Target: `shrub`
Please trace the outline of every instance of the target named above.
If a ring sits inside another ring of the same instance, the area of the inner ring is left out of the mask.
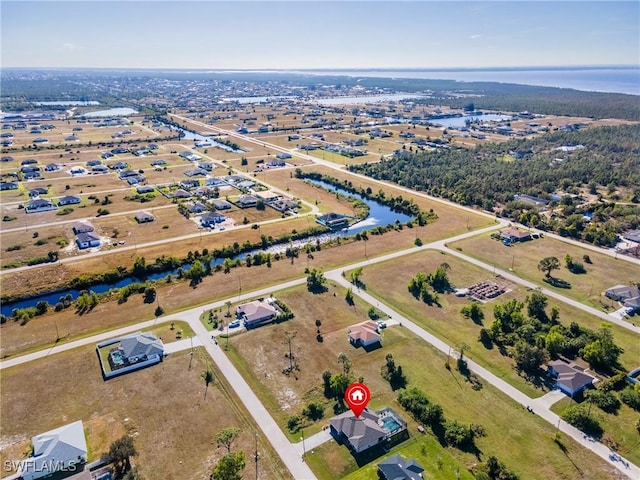
[[[600,438],[604,432],[602,427],[596,419],[589,415],[586,407],[582,404],[568,407],[562,412],[561,417],[570,424],[582,431],[596,438]]]
[[[67,215],[73,212],[75,210],[71,207],[65,207],[62,209],[58,210],[58,213],[57,211],[56,215],[61,216]]]
[[[632,387],[633,386],[629,386],[620,392],[620,399],[626,404],[630,407],[637,411],[640,411],[640,387],[636,388]]]
[[[296,433],[300,428],[300,419],[297,415],[293,415],[288,418],[287,422],[287,426],[288,430],[292,433]]]
[[[321,419],[324,415],[324,409],[325,409],[324,405],[318,402],[310,402],[302,411],[303,415],[313,421]]]

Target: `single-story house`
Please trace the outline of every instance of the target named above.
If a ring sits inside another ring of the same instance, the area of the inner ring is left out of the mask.
[[[280,198],[279,194],[273,191],[267,190],[259,192],[256,192],[255,196],[260,199],[261,199],[267,203],[273,202],[274,201]]]
[[[422,480],[422,473],[424,469],[416,460],[412,459],[406,460],[397,454],[377,464],[378,470],[378,477],[382,480]]]
[[[48,189],[45,187],[37,187],[29,191],[29,196],[33,198],[34,197],[38,197],[47,193]]]
[[[128,164],[125,162],[116,162],[116,163],[109,166],[111,168],[114,170],[122,170],[128,168]]]
[[[86,463],[88,451],[82,421],[78,421],[32,437],[33,453],[26,459],[21,461],[18,468],[18,472],[23,480],[31,480],[49,476],[56,471],[79,472],[83,469],[82,464]]]
[[[155,189],[153,186],[137,186],[136,188],[136,192],[139,194],[152,193],[156,190]]]
[[[296,203],[291,200],[287,198],[282,198],[270,203],[271,207],[279,211],[283,212],[296,209],[298,207],[297,203]]]
[[[138,224],[152,222],[154,221],[154,216],[150,213],[146,211],[140,211],[136,213],[134,217],[136,221]]]
[[[251,195],[243,195],[238,199],[237,204],[242,208],[256,207],[258,200],[255,196]]]
[[[162,340],[158,339],[154,334],[147,332],[143,333],[139,332],[138,333],[128,336],[122,338],[118,349],[125,360],[129,363],[136,363],[139,361],[156,355],[162,358],[164,354],[164,346]]]
[[[102,161],[101,160],[93,159],[95,160],[90,160],[86,162],[87,166],[91,167],[99,165],[102,165]]]
[[[617,285],[606,290],[604,295],[611,299],[619,302],[631,312],[640,311],[640,289],[634,287],[623,285]]]
[[[356,418],[353,412],[349,410],[330,419],[329,423],[331,433],[337,441],[345,443],[355,455],[374,447],[387,445],[395,439],[406,436],[407,424],[389,406],[377,411],[373,411],[367,408]]]
[[[16,190],[19,188],[19,184],[15,182],[1,182],[0,185],[0,190],[4,191],[5,190]]]
[[[164,160],[155,160],[151,162],[150,161],[150,165],[155,167],[158,166],[162,166],[167,164],[168,163]]]
[[[631,286],[623,285],[618,285],[605,290],[605,296],[615,301],[623,302],[633,298],[640,297],[640,289]]]
[[[211,227],[216,225],[216,224],[224,222],[227,218],[225,216],[216,212],[208,212],[201,216],[200,220],[202,227]]]
[[[348,217],[344,215],[337,213],[333,212],[329,212],[329,213],[316,217],[316,222],[324,226],[331,228],[343,228],[348,226]]]
[[[42,212],[43,211],[55,210],[58,208],[48,199],[36,199],[29,202],[25,208],[26,213]]]
[[[188,207],[189,212],[191,213],[198,214],[203,212],[207,210],[206,206],[201,203],[197,202],[192,204]]]
[[[87,233],[92,232],[94,231],[94,227],[90,224],[86,222],[76,222],[73,227],[73,233],[77,235],[83,233]]]
[[[269,303],[264,301],[253,301],[236,307],[236,317],[240,320],[242,320],[246,328],[252,328],[257,327],[269,322],[277,316],[279,312],[278,309]]]
[[[234,185],[238,188],[241,189],[249,189],[255,186],[255,182],[248,180],[243,180],[245,181],[238,182]]]
[[[68,196],[64,196],[59,198],[58,203],[59,206],[75,204],[77,204],[81,203],[81,198],[78,196],[74,195],[70,195]]]
[[[583,368],[575,364],[566,362],[561,360],[557,360],[547,363],[547,371],[552,377],[556,379],[556,383],[554,387],[559,389],[571,397],[581,392],[593,384],[595,378],[585,373]]]
[[[92,167],[92,172],[98,174],[108,173],[109,171],[108,167],[107,167],[104,165],[97,165]]]
[[[93,232],[87,232],[85,233],[81,233],[77,235],[76,242],[79,249],[83,249],[95,247],[99,247],[101,243],[100,237]]]
[[[213,186],[211,187],[226,185],[226,183],[223,178],[217,177],[210,177],[212,178],[207,178],[205,181],[205,185],[208,186]]]
[[[549,202],[549,201],[542,198],[524,194],[514,194],[514,200],[522,202],[533,205],[539,208],[545,208]]]
[[[635,243],[640,243],[640,230],[628,230],[630,231],[626,231],[621,234],[622,238],[628,241],[637,242]]]
[[[44,168],[44,170],[49,172],[54,171],[56,171],[60,169],[60,167],[58,164],[54,163],[49,163],[51,164],[47,164]]]
[[[224,200],[218,199],[217,199],[212,202],[216,210],[221,210],[230,209],[232,206],[230,202]]]
[[[380,343],[381,339],[378,328],[378,324],[371,320],[370,320],[348,327],[348,336],[350,343],[356,347],[361,346],[365,348]]]
[[[207,171],[201,168],[197,168],[195,169],[187,170],[183,172],[186,175],[190,177],[197,176],[205,176],[206,178],[207,172]]]
[[[278,159],[273,159],[266,163],[267,167],[273,168],[278,167],[282,167],[286,166],[286,161],[285,163],[284,159],[276,158]]]
[[[531,240],[531,232],[521,231],[516,228],[509,228],[500,232],[500,239],[507,240],[511,242],[518,242]]]
[[[185,189],[195,188],[200,186],[200,181],[197,179],[193,179],[191,180],[183,180],[180,182],[180,186]]]
[[[183,189],[177,189],[173,192],[172,196],[175,198],[191,198],[191,194],[185,190]]]

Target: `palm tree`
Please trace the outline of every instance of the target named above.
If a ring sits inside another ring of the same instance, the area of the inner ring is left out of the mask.
[[[204,379],[206,388],[205,389],[205,393],[204,398],[206,398],[207,393],[209,384],[213,382],[214,378],[214,374],[211,370],[207,369],[207,370],[203,372],[201,376]]]

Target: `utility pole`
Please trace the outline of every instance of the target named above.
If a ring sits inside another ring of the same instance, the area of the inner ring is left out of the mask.
[[[255,479],[258,480],[258,462],[259,458],[258,449],[258,433],[256,432],[254,433],[255,443],[255,450],[254,454],[255,468]]]
[[[306,452],[304,435],[304,430],[305,429],[301,428],[302,442],[303,449],[302,460],[304,463],[304,459]]]
[[[285,334],[287,337],[289,351],[290,371],[293,371],[293,362],[292,345],[291,343],[292,339],[296,337],[297,333],[298,332],[294,332],[286,331]]]
[[[193,336],[190,337],[191,345],[190,359],[189,366],[189,370],[191,370],[192,365],[192,361],[194,353],[193,348]]]

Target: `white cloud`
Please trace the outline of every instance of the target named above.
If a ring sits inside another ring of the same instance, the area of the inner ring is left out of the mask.
[[[73,43],[67,42],[62,45],[62,50],[66,52],[75,52],[85,50],[86,48],[82,46]]]
[[[477,39],[483,36],[482,34],[475,34],[468,37],[471,39]]]

